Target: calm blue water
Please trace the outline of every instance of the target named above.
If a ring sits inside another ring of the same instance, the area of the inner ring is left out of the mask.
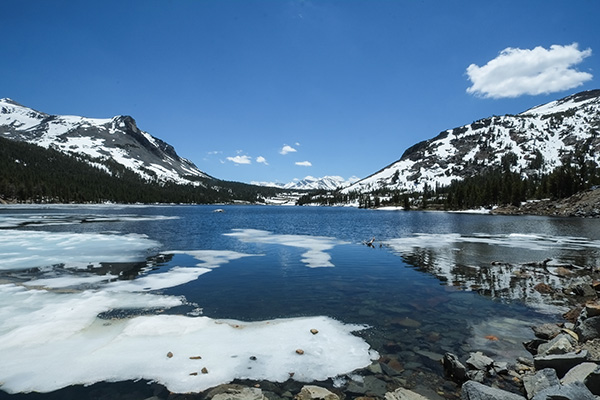
[[[157,272],[176,266],[194,266],[199,262],[189,255],[170,252],[201,250],[227,250],[258,255],[232,261],[186,284],[163,290],[165,294],[184,295],[193,305],[169,311],[185,314],[198,306],[207,317],[259,320],[283,317],[325,315],[350,323],[368,324],[372,329],[359,333],[385,358],[399,360],[407,380],[422,373],[441,377],[441,366],[434,359],[448,350],[462,356],[473,350],[482,350],[500,359],[511,360],[526,353],[520,343],[532,337],[529,327],[534,323],[557,319],[560,310],[541,306],[547,302],[531,289],[530,281],[515,280],[510,271],[491,266],[492,261],[516,264],[550,258],[583,266],[596,265],[600,257],[600,220],[477,215],[434,212],[409,212],[307,207],[225,206],[223,213],[214,213],[215,206],[68,206],[34,208],[12,206],[0,210],[0,220],[15,216],[42,223],[22,225],[17,229],[59,232],[111,232],[143,234],[161,243],[156,252],[167,257],[156,264]],[[335,238],[333,247],[324,252],[330,256],[331,267],[311,268],[302,260],[305,249],[268,241],[254,242],[227,235],[241,229],[255,229],[269,232],[271,236],[294,235],[300,240],[310,237]],[[375,237],[374,249],[363,244]],[[490,334],[500,338],[497,342],[486,339]]]

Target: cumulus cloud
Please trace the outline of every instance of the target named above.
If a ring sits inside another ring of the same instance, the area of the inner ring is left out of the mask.
[[[472,85],[467,89],[468,93],[488,98],[512,98],[524,95],[535,95],[552,93],[575,88],[592,79],[591,73],[577,71],[571,67],[580,63],[593,52],[589,49],[579,51],[577,42],[567,46],[553,45],[548,49],[539,46],[532,49],[506,48],[500,52],[498,56],[483,66],[472,64],[465,70]]]
[[[297,150],[294,148],[288,145],[284,145],[280,151],[280,154],[284,155],[292,152],[296,152]]]
[[[268,163],[266,159],[262,156],[258,156],[256,159],[257,164],[258,163],[262,163],[266,165],[268,165]]]
[[[234,162],[236,164],[251,164],[251,159],[249,156],[245,155],[237,155],[239,156],[231,157],[227,157],[227,160]]]
[[[296,162],[295,165],[308,167],[312,166],[312,163],[308,161],[302,161],[300,162]]]

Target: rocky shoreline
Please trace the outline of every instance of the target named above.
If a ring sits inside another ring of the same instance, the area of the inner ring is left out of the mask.
[[[571,217],[600,218],[600,188],[596,187],[594,188],[580,192],[570,197],[559,200],[554,200],[548,199],[533,201],[528,201],[517,207],[513,205],[497,207],[491,211],[492,214],[505,215],[533,215],[550,216]]]

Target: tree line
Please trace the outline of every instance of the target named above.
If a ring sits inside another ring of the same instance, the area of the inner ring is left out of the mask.
[[[201,186],[189,184],[185,185],[144,179],[132,171],[111,160],[85,160],[85,156],[65,154],[53,149],[47,149],[29,143],[0,138],[0,200],[10,202],[59,203],[97,203],[106,202],[129,203],[224,203],[236,200],[252,202],[260,202],[262,198],[275,195],[276,189],[205,178],[198,179]],[[87,161],[94,161],[96,166],[90,165]]]

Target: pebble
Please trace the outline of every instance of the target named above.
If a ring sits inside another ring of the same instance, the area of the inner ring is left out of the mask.
[[[310,332],[314,335],[315,335],[319,332],[318,330],[313,328],[313,329],[310,330]]]
[[[296,352],[297,354],[302,355],[304,354],[304,351],[301,349],[297,349]]]
[[[169,351],[166,356],[169,358],[172,358],[173,357],[173,353]]]

